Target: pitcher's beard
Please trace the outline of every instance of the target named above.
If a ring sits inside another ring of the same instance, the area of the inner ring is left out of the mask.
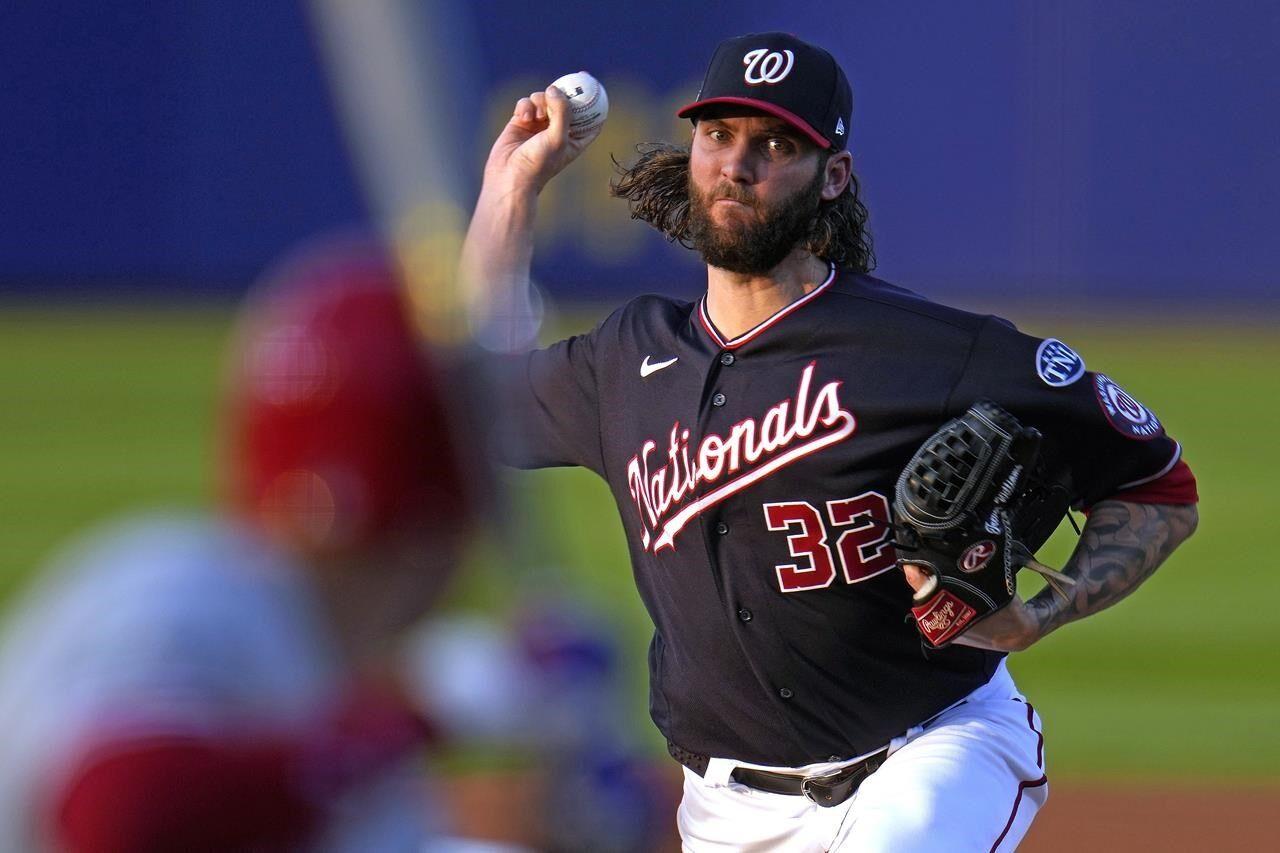
[[[773,209],[766,210],[759,219],[743,220],[734,217],[725,222],[717,222],[712,219],[711,208],[717,198],[729,198],[739,201],[759,213],[760,207],[753,193],[732,185],[722,185],[705,194],[689,183],[689,240],[708,265],[739,274],[762,275],[774,269],[799,245],[807,239],[810,227],[819,209],[821,186],[825,175],[820,168],[809,184]]]

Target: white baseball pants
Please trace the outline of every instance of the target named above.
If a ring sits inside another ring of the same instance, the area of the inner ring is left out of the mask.
[[[728,780],[733,768],[739,766],[810,775],[829,773],[853,762],[812,765],[802,768],[763,767],[714,757],[704,778],[685,768],[683,799],[677,814],[683,849],[689,853],[808,853],[812,851],[858,851],[896,853],[951,851],[1013,851],[1048,796],[1040,718],[1018,691],[1003,662],[990,681],[941,715],[893,740],[887,760],[845,804],[825,809],[803,797],[762,792]]]

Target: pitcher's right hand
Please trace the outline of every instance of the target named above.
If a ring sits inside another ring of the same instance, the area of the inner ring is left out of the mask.
[[[539,192],[557,174],[576,158],[600,133],[599,127],[579,138],[570,137],[571,105],[564,93],[550,85],[545,91],[532,93],[517,102],[512,116],[492,147],[485,169],[485,186]]]

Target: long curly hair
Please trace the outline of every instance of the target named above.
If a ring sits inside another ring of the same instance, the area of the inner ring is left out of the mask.
[[[632,218],[647,222],[673,242],[692,248],[690,228],[689,167],[690,148],[666,143],[643,143],[635,147],[640,157],[630,167],[613,160],[619,177],[611,185],[611,195],[627,200]],[[860,197],[860,186],[856,175],[851,173],[849,185],[841,195],[830,201],[821,201],[808,229],[803,247],[811,254],[857,272],[869,272],[876,266],[871,235],[867,229],[869,214]],[[823,152],[818,169],[824,168],[830,153]]]

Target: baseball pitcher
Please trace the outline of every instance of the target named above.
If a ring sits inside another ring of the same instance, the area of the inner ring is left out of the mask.
[[[1004,320],[947,307],[868,275],[874,261],[851,153],[852,93],[844,72],[830,53],[783,33],[732,38],[717,46],[697,99],[678,113],[693,123],[686,145],[648,144],[612,187],[633,213],[706,261],[706,291],[696,302],[639,295],[586,334],[505,361],[506,397],[520,413],[519,430],[503,450],[517,467],[584,465],[608,482],[624,525],[638,589],[656,628],[649,651],[652,716],[686,777],[678,822],[685,850],[1013,850],[1048,794],[1040,717],[1012,682],[1004,657],[1129,595],[1197,525],[1195,479],[1158,417],[1062,341],[1026,336]],[[539,191],[594,139],[569,136],[566,98],[552,87],[519,100],[490,154],[463,258],[471,285],[480,294],[527,283]],[[1033,554],[1070,505],[1089,513],[1079,544],[1061,573],[1038,565]],[[1016,596],[1013,579],[1026,566],[1043,569],[1053,583],[1028,601]]]

